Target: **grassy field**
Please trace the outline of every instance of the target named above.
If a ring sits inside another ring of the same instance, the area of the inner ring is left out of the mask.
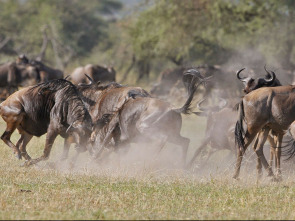
[[[232,179],[234,156],[225,151],[215,154],[204,168],[198,168],[198,163],[193,171],[182,171],[176,163],[179,156],[179,148],[169,145],[156,157],[146,146],[138,146],[134,149],[145,148],[145,152],[132,152],[119,161],[116,155],[111,155],[110,160],[100,164],[92,165],[89,160],[87,154],[81,156],[76,169],[72,171],[68,169],[66,162],[55,169],[50,169],[46,163],[41,163],[37,166],[29,168],[20,167],[21,162],[14,157],[10,148],[0,141],[0,219],[7,219],[295,219],[295,185],[292,171],[284,171],[284,181],[280,183],[273,183],[266,179],[257,184],[255,177],[255,159],[250,150],[247,155],[247,159],[243,166],[242,177],[239,182]],[[205,123],[204,119],[198,119],[194,116],[185,116],[183,134],[192,140],[188,154],[191,155],[204,134]],[[34,138],[28,146],[28,152],[33,157],[39,156],[42,152],[44,145],[44,137]],[[54,162],[61,153],[62,139],[58,138],[55,144],[49,161]],[[14,143],[19,136],[16,131],[12,139]],[[2,118],[0,124],[0,133],[4,131]]]

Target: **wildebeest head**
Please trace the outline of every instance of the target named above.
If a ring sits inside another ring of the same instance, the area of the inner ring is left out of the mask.
[[[29,63],[29,59],[24,55],[26,54],[22,54],[18,56],[16,60],[16,63],[19,64],[24,65]]]
[[[241,73],[245,68],[240,69],[236,74],[238,79],[242,81],[245,87],[243,91],[247,94],[254,90],[255,90],[262,87],[267,87],[280,86],[281,84],[277,78],[276,79],[276,74],[272,71],[268,71],[264,65],[264,68],[267,74],[266,74],[264,78],[260,78],[254,79],[250,77],[241,77],[240,75]]]
[[[37,68],[29,64],[25,64],[27,65],[17,65],[17,67],[19,71],[21,79],[22,84],[27,81],[30,84],[35,84],[39,82],[40,82],[40,73]]]
[[[30,63],[31,65],[39,69],[42,69],[43,65],[43,63],[39,61],[35,60],[31,60]]]

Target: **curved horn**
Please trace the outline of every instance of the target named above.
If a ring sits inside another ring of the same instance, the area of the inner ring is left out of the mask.
[[[266,64],[264,67],[264,68],[267,73],[270,77],[269,79],[264,78],[265,82],[269,83],[269,84],[273,83],[276,77],[275,73],[273,71],[269,72],[266,68]]]
[[[246,68],[243,68],[241,69],[240,70],[236,72],[236,75],[239,80],[243,81],[247,78],[246,77],[242,77],[244,78],[240,77],[240,73]]]
[[[201,107],[201,104],[207,99],[205,98],[204,98],[197,103],[197,108],[201,111],[209,111],[210,109],[211,108],[207,108]]]
[[[85,75],[89,80],[91,83],[92,84],[94,84],[95,83],[93,79],[89,76],[86,74]]]

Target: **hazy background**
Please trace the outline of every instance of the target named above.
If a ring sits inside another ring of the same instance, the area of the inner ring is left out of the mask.
[[[31,59],[41,56],[46,64],[64,70],[66,74],[71,72],[75,67],[90,63],[104,65],[113,65],[117,71],[118,81],[122,83],[148,83],[156,80],[160,72],[169,67],[200,65],[202,64],[221,65],[227,68],[229,74],[233,74],[237,68],[246,67],[262,72],[264,64],[282,75],[283,83],[292,83],[295,58],[293,48],[294,44],[295,20],[294,16],[295,2],[291,0],[270,0],[266,1],[248,0],[241,1],[235,0],[206,1],[202,0],[156,0],[102,0],[98,1],[90,0],[0,0],[0,63],[14,60],[17,54],[24,53]],[[40,55],[42,45],[47,49]]]

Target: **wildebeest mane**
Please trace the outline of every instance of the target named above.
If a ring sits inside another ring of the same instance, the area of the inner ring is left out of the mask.
[[[26,102],[26,106],[25,108],[27,113],[32,113],[30,117],[36,121],[44,119],[49,121],[50,117],[50,113],[54,105],[60,105],[59,116],[61,122],[66,122],[67,115],[68,111],[71,111],[72,118],[79,119],[85,116],[88,112],[83,104],[83,103],[75,86],[70,82],[66,80],[62,79],[58,79],[47,82],[38,84],[29,89],[27,95],[29,99],[26,99],[30,102]],[[72,107],[69,110],[69,105]]]

